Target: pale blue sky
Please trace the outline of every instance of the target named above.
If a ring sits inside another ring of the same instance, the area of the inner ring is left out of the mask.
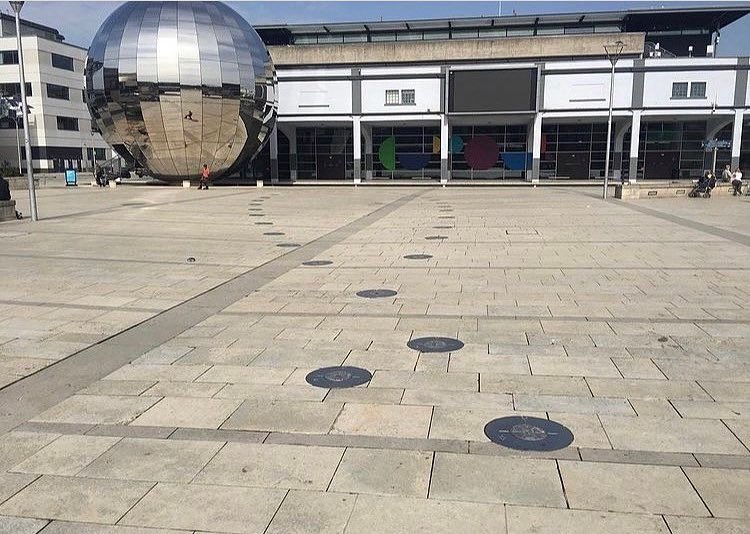
[[[750,5],[746,2],[701,2],[679,1],[675,2],[641,1],[637,2],[617,1],[538,1],[505,1],[501,2],[473,1],[441,1],[435,2],[413,1],[383,1],[295,2],[267,1],[227,2],[252,24],[301,23],[359,21],[393,20],[497,15],[501,7],[503,14],[534,14],[568,12],[581,12],[632,9],[655,9],[674,6]],[[87,47],[100,24],[121,2],[96,1],[92,2],[54,1],[27,1],[23,11],[24,18],[59,29],[68,42]],[[750,55],[750,16],[747,16],[723,30],[718,54],[724,56]],[[6,12],[10,12],[4,1],[0,6]]]

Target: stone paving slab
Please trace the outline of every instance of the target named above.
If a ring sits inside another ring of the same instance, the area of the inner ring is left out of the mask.
[[[155,532],[505,532],[646,532],[747,534],[745,508],[750,458],[746,387],[750,382],[750,319],[746,316],[750,251],[739,231],[748,220],[745,202],[678,203],[666,200],[643,212],[624,202],[601,202],[584,189],[504,190],[500,196],[465,188],[219,189],[197,197],[194,190],[124,187],[113,191],[39,192],[47,221],[3,223],[0,235],[0,273],[6,281],[0,306],[0,481],[5,481],[0,506],[23,508],[24,527],[68,534],[151,534]],[[547,418],[567,426],[575,436],[571,446],[555,451],[518,451],[489,442],[483,430],[489,420],[512,415]],[[343,364],[366,368],[374,380],[354,389],[314,388],[304,380],[312,369]],[[458,337],[466,345],[453,353],[420,353],[405,346],[410,339],[427,335]],[[246,211],[262,207],[264,219],[301,247],[283,250]],[[388,299],[362,299],[358,290],[389,287],[399,293]],[[423,239],[449,223],[444,242]],[[331,266],[305,267],[306,259],[330,259]],[[93,515],[82,504],[88,497],[102,504]],[[431,253],[431,260],[409,261],[404,254]]]

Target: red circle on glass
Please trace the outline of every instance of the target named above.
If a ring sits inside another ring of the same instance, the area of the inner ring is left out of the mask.
[[[473,138],[466,143],[464,150],[465,160],[469,167],[475,170],[486,170],[495,167],[497,164],[499,153],[499,148],[496,142],[493,138],[486,136],[481,136]]]

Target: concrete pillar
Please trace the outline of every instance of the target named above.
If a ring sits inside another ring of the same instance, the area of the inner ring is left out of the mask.
[[[274,127],[271,133],[270,144],[271,183],[274,184],[278,183],[278,127]]]
[[[629,166],[629,183],[637,183],[638,158],[640,136],[641,114],[641,110],[634,110],[632,118],[631,127],[630,155]]]
[[[361,145],[362,141],[361,134],[361,116],[353,116],[352,120],[353,122],[353,161],[354,169],[353,167],[354,183],[356,184],[361,183],[361,170],[362,166],[361,159]]]
[[[373,170],[372,170],[374,158],[373,154],[372,133],[372,126],[368,125],[365,125],[361,128],[365,143],[365,162],[366,160],[365,180],[372,180],[373,176]]]
[[[744,110],[736,110],[733,126],[731,152],[731,164],[732,170],[736,169],[740,164],[740,154],[742,138],[742,134],[744,115]]]
[[[540,175],[541,148],[542,134],[542,113],[537,113],[534,118],[534,120],[531,124],[531,129],[530,136],[527,136],[527,144],[530,137],[531,139],[532,167],[530,172],[527,169],[526,176],[526,180],[535,183],[539,181]]]
[[[445,184],[450,180],[449,157],[449,146],[450,130],[447,115],[443,114],[441,118],[440,145],[441,163],[441,184]]]

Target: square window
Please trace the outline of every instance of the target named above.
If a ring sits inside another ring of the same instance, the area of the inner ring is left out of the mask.
[[[397,105],[400,103],[399,96],[399,90],[386,90],[386,96],[385,105]]]
[[[688,98],[688,82],[674,82],[672,86],[672,98]]]
[[[401,91],[401,104],[408,105],[415,105],[415,89],[406,89]]]
[[[690,98],[706,98],[706,82],[692,82],[690,86]]]

